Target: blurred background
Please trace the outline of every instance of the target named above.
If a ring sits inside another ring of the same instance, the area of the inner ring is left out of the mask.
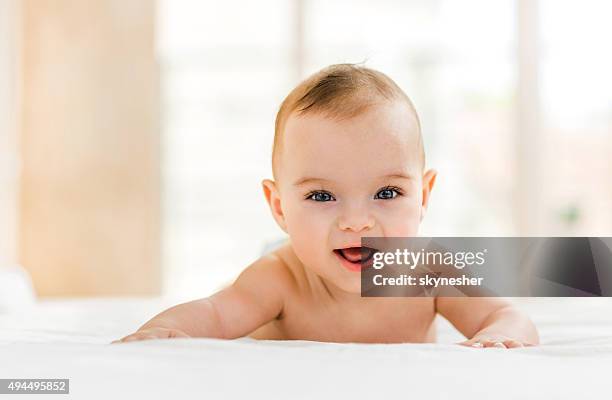
[[[609,236],[612,232],[612,58],[610,48],[612,4],[604,1],[502,0],[378,0],[257,0],[193,1],[179,0],[0,0],[0,275],[19,264],[30,274],[35,291],[40,297],[164,295],[183,300],[207,295],[227,283],[260,255],[266,245],[284,237],[271,218],[261,191],[260,180],[271,176],[270,156],[276,110],[287,93],[304,77],[329,64],[343,62],[365,63],[390,75],[412,99],[421,117],[428,165],[440,171],[422,233],[430,236],[491,235]]]

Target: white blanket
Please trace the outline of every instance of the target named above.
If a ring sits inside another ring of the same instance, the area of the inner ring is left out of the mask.
[[[110,341],[129,333],[169,303],[163,300],[119,299],[45,301],[28,310],[0,315],[0,378],[70,378],[70,398],[87,399],[138,398],[162,399],[271,398],[294,399],[333,398],[391,398],[464,399],[546,399],[611,398],[610,374],[612,363],[612,299],[585,299],[541,299],[518,302],[531,315],[541,333],[542,346],[520,349],[470,349],[452,344],[462,338],[446,321],[439,320],[439,344],[368,345],[364,344],[336,344],[301,341],[285,342],[276,341],[189,339],[161,340],[109,345]]]

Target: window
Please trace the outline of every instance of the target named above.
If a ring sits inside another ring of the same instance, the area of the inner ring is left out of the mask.
[[[323,0],[207,1],[181,2],[162,0],[159,4],[159,48],[163,86],[165,264],[168,294],[189,297],[206,294],[227,282],[261,254],[264,245],[284,236],[273,222],[262,195],[259,181],[271,176],[270,159],[275,113],[285,95],[300,79],[329,64],[343,62],[363,62],[390,75],[410,95],[421,117],[429,167],[439,170],[439,177],[422,231],[425,235],[515,235],[527,232],[517,224],[516,214],[531,205],[517,202],[517,194],[523,186],[540,188],[534,195],[540,220],[529,225],[541,234],[609,234],[612,223],[612,169],[607,155],[612,151],[612,87],[609,74],[612,64],[606,41],[612,33],[605,20],[608,4],[591,0],[579,3],[582,14],[576,18],[576,3],[541,2],[516,0],[418,1],[382,0],[375,3],[363,0]],[[517,87],[537,94],[539,128],[533,132],[536,149],[518,145]],[[539,42],[534,59],[520,49],[519,36],[532,34],[517,17],[521,11],[534,18],[534,40]],[[517,169],[527,152],[535,154],[535,167],[541,176]],[[519,73],[520,57],[537,72],[538,81],[524,80]],[[566,29],[569,16],[575,29]]]
[[[291,67],[292,31],[287,16],[291,14],[291,3],[283,0],[214,2],[208,1],[179,2],[167,0],[159,3],[159,49],[162,84],[163,175],[165,291],[169,294],[191,296],[208,292],[233,279],[239,271],[254,260],[267,242],[277,239],[280,235],[267,210],[260,183],[263,178],[271,177],[270,157],[276,109],[293,83],[293,71]]]
[[[542,60],[541,74],[542,132],[542,199],[541,212],[543,229],[560,235],[609,236],[612,230],[612,141],[612,54],[609,50],[612,31],[608,16],[612,14],[612,3],[590,0],[579,2],[559,2],[543,0],[541,4]]]

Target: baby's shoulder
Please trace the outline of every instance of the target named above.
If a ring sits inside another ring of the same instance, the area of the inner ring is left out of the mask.
[[[285,291],[295,287],[297,268],[287,251],[291,251],[289,244],[280,247],[264,255],[246,268],[239,276],[235,283],[264,288],[268,290],[272,289]]]

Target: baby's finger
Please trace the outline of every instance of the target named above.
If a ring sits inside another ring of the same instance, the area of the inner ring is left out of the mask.
[[[132,334],[131,334],[117,341],[113,342],[113,343],[117,342],[118,343],[123,343],[135,341],[151,339],[152,339],[156,337],[141,332],[137,332]]]
[[[503,342],[506,347],[509,348],[520,348],[524,347],[522,343],[518,341],[514,340],[507,340]]]
[[[483,342],[485,348],[506,348],[506,347],[503,342],[504,341],[498,340],[489,339]]]
[[[140,334],[133,334],[121,339],[120,341],[125,343],[126,342],[130,342],[134,341],[143,340],[145,339],[144,335]]]
[[[177,330],[172,330],[169,335],[168,337],[171,338],[190,338],[190,336],[181,331]]]
[[[119,340],[112,343],[121,343],[144,340],[160,339],[177,338],[189,338],[189,336],[183,332],[179,330],[162,328],[154,328],[152,329],[147,329],[140,331],[138,331]]]
[[[475,346],[473,345],[477,343],[477,340],[475,339],[470,339],[462,342],[458,342],[457,344],[462,346],[471,347],[480,347],[477,345]]]
[[[126,337],[112,341],[110,344],[119,344],[125,342],[128,337],[126,335]]]
[[[483,345],[479,340],[479,339],[472,338],[472,339],[457,343],[460,345],[470,347],[478,348],[482,348],[484,346]]]

